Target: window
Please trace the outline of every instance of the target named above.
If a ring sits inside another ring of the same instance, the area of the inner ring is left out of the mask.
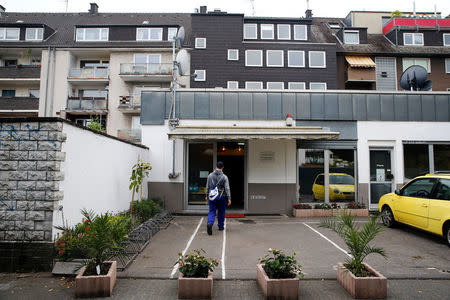
[[[288,51],[288,67],[305,67],[305,55],[304,51]]]
[[[403,71],[404,71],[409,67],[413,65],[418,65],[423,67],[429,72],[427,73],[431,73],[430,59],[428,58],[403,58]]]
[[[105,90],[87,89],[85,90],[80,90],[80,93],[83,98],[107,98],[107,96],[108,92]]]
[[[156,74],[160,72],[161,72],[161,55],[159,54],[135,54],[134,57],[134,63],[133,67],[132,72],[144,74],[145,73],[152,74]]]
[[[239,88],[239,84],[238,81],[228,81],[227,84],[227,88],[230,89],[237,89]]]
[[[206,81],[206,70],[195,70],[194,75],[194,81]]]
[[[450,158],[449,160],[450,154],[450,145],[448,144],[443,144],[439,145],[435,144],[434,146],[433,144],[434,162],[434,170],[437,171],[446,171],[450,170]]]
[[[80,60],[80,67],[83,68],[101,68],[105,69],[109,67],[109,61],[90,60]]]
[[[252,81],[248,81],[246,82],[245,83],[245,88],[248,89],[262,89],[263,87],[263,83],[261,82]]]
[[[327,84],[325,83],[311,82],[310,85],[310,90],[326,90],[327,88]]]
[[[328,26],[332,29],[339,29],[341,28],[339,24],[339,23],[334,22],[330,22],[329,24],[328,22]]]
[[[229,60],[239,60],[239,50],[237,49],[228,49],[228,53],[227,58]]]
[[[5,59],[4,62],[4,66],[7,67],[16,67],[17,65],[17,59]]]
[[[246,50],[245,53],[245,65],[248,66],[255,66],[260,67],[263,65],[262,60],[262,50]]]
[[[284,65],[284,59],[283,50],[267,50],[266,53],[266,65],[269,67],[283,67]]]
[[[294,25],[294,39],[297,40],[307,40],[307,26],[305,25]]]
[[[168,28],[168,40],[171,41],[176,37],[178,30],[178,28],[174,27],[170,27],[172,28]]]
[[[257,39],[257,24],[244,24],[244,39]]]
[[[448,179],[441,179],[443,178],[439,179],[438,186],[436,191],[436,195],[435,199],[444,200],[450,200],[450,180]]]
[[[344,43],[347,44],[359,44],[359,31],[350,31],[346,30],[345,32],[344,30]]]
[[[39,41],[43,40],[43,28],[27,28],[26,30],[26,34],[25,38],[28,42],[28,40],[35,41]]]
[[[450,58],[446,58],[445,61],[445,69],[447,74],[450,73]]]
[[[284,89],[284,83],[282,82],[267,82],[266,84],[266,88],[269,89]]]
[[[76,41],[108,41],[109,37],[109,28],[77,28],[76,35]]]
[[[312,68],[326,68],[326,53],[323,51],[309,51],[309,67]]]
[[[277,25],[277,39],[282,40],[290,40],[291,38],[291,28],[289,24],[281,24]]]
[[[446,46],[450,46],[450,34],[443,34],[443,45]]]
[[[0,40],[19,40],[20,33],[20,29],[18,28],[0,28]]]
[[[288,89],[293,90],[304,90],[306,89],[305,82],[289,82],[288,85]]]
[[[429,198],[431,195],[432,190],[434,185],[436,181],[436,179],[432,178],[421,178],[411,182],[405,187],[402,189],[401,193],[403,196],[414,197],[425,198]]]
[[[139,41],[162,41],[162,28],[137,28],[136,40]]]
[[[424,33],[404,33],[403,35],[404,45],[413,45],[422,46],[424,45],[423,34]]]
[[[272,24],[261,24],[260,26],[261,34],[260,32],[261,38],[262,39],[274,39],[274,25]]]
[[[403,144],[404,168],[404,175],[406,179],[412,179],[416,177],[425,173],[429,172],[429,156],[428,145],[424,144]]]
[[[13,90],[2,90],[2,97],[15,97],[15,92],[17,91]]]
[[[206,38],[195,38],[195,48],[200,49],[205,49],[206,47]]]
[[[39,98],[40,94],[40,90],[36,89],[38,90],[29,90],[30,97],[33,98]]]

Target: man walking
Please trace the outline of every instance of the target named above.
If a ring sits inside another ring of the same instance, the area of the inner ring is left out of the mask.
[[[227,205],[230,206],[231,204],[231,196],[229,183],[228,178],[223,172],[224,165],[222,161],[218,161],[216,165],[216,169],[208,175],[207,181],[206,192],[207,192],[206,199],[209,203],[209,210],[207,227],[207,231],[208,235],[212,235],[212,228],[214,224],[217,209],[218,213],[218,227],[220,232],[224,229],[225,211]],[[211,199],[210,192],[211,188],[215,189],[213,188],[217,186],[217,191],[218,193],[215,199]]]

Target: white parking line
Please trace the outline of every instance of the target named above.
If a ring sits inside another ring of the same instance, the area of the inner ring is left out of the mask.
[[[204,219],[203,217],[202,217],[199,222],[194,232],[188,242],[185,248],[182,253],[183,257],[185,255],[199,229]],[[174,276],[179,267],[179,265],[178,263],[174,266],[169,278],[171,278],[171,280]]]
[[[225,218],[223,234],[223,238],[222,253],[221,263],[222,271],[222,279],[224,279],[226,278],[225,269],[225,257],[226,239],[226,218]]]
[[[349,257],[352,258],[352,255],[348,253],[347,252],[347,251],[342,248],[335,243],[329,239],[324,235],[307,224],[305,223],[302,224],[306,226],[318,234],[323,238],[329,242],[333,245],[338,249],[344,253]]]

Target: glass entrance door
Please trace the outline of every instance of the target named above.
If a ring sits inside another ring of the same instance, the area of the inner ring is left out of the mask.
[[[379,199],[385,194],[389,193],[393,191],[393,175],[391,171],[392,160],[392,156],[391,154],[392,150],[388,149],[377,149],[375,150],[370,150],[370,202],[369,209],[376,209],[378,206]]]
[[[188,174],[187,209],[208,209],[208,203],[205,199],[207,178],[209,174],[213,169],[215,156],[215,143],[188,143]]]

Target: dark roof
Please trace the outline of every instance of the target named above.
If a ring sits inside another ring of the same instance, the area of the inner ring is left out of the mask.
[[[76,43],[74,40],[74,29],[76,25],[143,25],[143,21],[147,21],[149,25],[176,25],[185,26],[186,34],[185,44],[189,43],[191,30],[191,19],[189,13],[100,13],[96,14],[84,13],[25,13],[3,12],[0,17],[0,24],[12,24],[21,21],[24,23],[45,24],[57,31],[45,41],[41,43],[19,42],[1,42],[0,46],[17,47],[46,47],[50,46],[63,47],[76,47],[80,48],[87,47],[103,47],[107,48],[116,47],[143,47],[147,48],[154,47],[170,47],[171,42],[167,41],[146,43],[133,41],[121,42],[112,41],[108,42],[90,42]]]

